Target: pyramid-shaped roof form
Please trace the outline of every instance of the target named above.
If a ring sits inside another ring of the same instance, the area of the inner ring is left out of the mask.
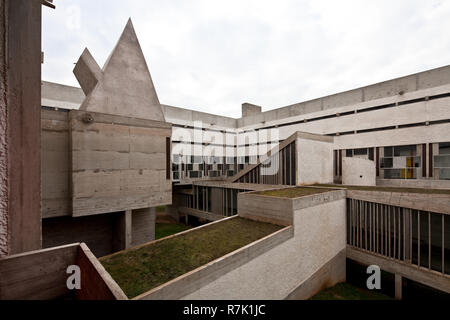
[[[130,18],[117,44],[101,70],[87,49],[83,52],[73,71],[86,95],[86,97],[79,110],[81,110],[125,116],[160,121],[165,121],[164,115],[144,56],[133,26]]]

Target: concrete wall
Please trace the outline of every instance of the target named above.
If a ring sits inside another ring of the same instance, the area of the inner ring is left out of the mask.
[[[333,139],[332,137],[312,135],[300,133],[296,141],[297,160],[297,185],[307,185],[319,183],[333,183]]]
[[[342,184],[345,185],[374,186],[376,186],[376,166],[374,161],[358,158],[344,157],[342,163],[342,173],[343,171],[342,180]]]
[[[98,257],[104,256],[116,251],[114,247],[115,242],[121,235],[115,231],[119,218],[122,213],[116,213],[112,214],[108,214],[85,217],[74,218],[70,217],[62,217],[42,220],[42,226],[43,248],[49,248],[79,242],[83,242],[87,244],[94,254]]]
[[[399,179],[377,179],[377,185],[379,186],[398,187],[415,188],[450,189],[450,180],[441,180],[423,179],[419,180]]]
[[[421,193],[399,192],[377,191],[351,190],[347,190],[347,197],[351,199],[362,200],[377,203],[425,211],[428,211],[437,213],[450,214],[450,195],[446,194],[430,193],[431,194]]]
[[[144,209],[134,210],[132,214],[132,237],[131,246],[135,246],[155,240],[155,230],[156,212],[155,208],[146,208]]]
[[[41,2],[24,0],[1,1],[0,44],[1,48],[0,77],[1,88],[0,111],[0,255],[13,254],[37,249],[41,247],[40,212],[40,110],[41,96],[40,91],[41,69]]]
[[[45,81],[42,81],[41,89],[42,95],[42,106],[49,107],[61,108],[66,109],[78,109],[85,98],[83,91],[79,88]]]
[[[319,111],[326,110],[382,98],[397,96],[401,92],[406,93],[429,88],[445,85],[450,83],[450,66],[446,66],[415,74],[386,81],[352,90],[339,93],[277,109],[265,112],[259,115],[242,118],[238,120],[238,127],[248,126],[263,121],[267,122],[305,114]]]
[[[171,180],[166,178],[166,138],[170,138],[171,132],[170,125],[162,122],[78,111],[72,110],[70,114],[71,146],[72,158],[72,216],[80,216],[153,207],[171,204]],[[93,117],[92,122],[85,123],[85,117]]]
[[[257,257],[286,241],[292,237],[293,233],[292,227],[287,227],[256,241],[194,270],[134,298],[133,300],[171,300],[180,299],[196,291],[215,280],[220,278],[226,273],[236,269]],[[177,237],[184,233],[171,236]],[[237,217],[226,218],[232,219]],[[201,229],[201,227],[195,229]]]
[[[42,300],[63,299],[94,300],[98,299],[105,300],[127,299],[127,297],[94,256],[86,245],[77,243],[70,245],[15,255],[0,259],[0,293],[0,300]],[[68,277],[67,268],[72,265],[78,265],[81,270],[81,290],[69,291],[66,282]]]
[[[49,248],[77,242],[85,242],[96,256],[100,257],[135,246],[155,240],[155,225],[156,213],[154,208],[147,208],[132,211],[126,219],[127,212],[120,212],[90,216],[80,217],[69,217],[47,218],[42,221],[43,245],[44,248]]]
[[[71,165],[70,150],[70,140],[68,116],[68,112],[49,110],[42,109],[41,114],[41,178],[42,217],[47,218],[71,215],[70,200],[70,169]]]
[[[345,259],[336,259],[337,263],[333,269],[340,268],[341,272],[338,277],[329,273],[322,274],[321,281],[317,281],[313,291],[309,285],[304,286],[305,290],[296,290],[320,271],[328,262],[342,254],[346,246],[345,229],[346,231],[345,217],[346,207],[345,192],[339,191],[297,199],[294,205],[294,237],[282,243],[245,264],[227,273],[196,291],[184,297],[183,299],[283,299],[291,297],[293,292],[299,296],[306,291],[309,297],[322,288],[325,283],[330,286],[337,282],[345,281]],[[310,206],[312,200],[316,205]]]

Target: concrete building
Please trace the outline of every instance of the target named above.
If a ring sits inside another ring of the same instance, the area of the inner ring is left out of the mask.
[[[67,293],[62,276],[66,262],[49,266],[45,257],[71,256],[67,263],[80,261],[102,285],[97,297],[126,298],[105,272],[91,252],[97,257],[152,241],[154,236],[156,206],[167,206],[167,213],[178,219],[192,217],[213,221],[237,215],[289,226],[266,254],[241,261],[215,280],[199,278],[199,287],[176,298],[224,297],[229,287],[247,280],[256,269],[259,277],[269,272],[276,278],[273,267],[282,258],[286,278],[272,292],[264,291],[265,281],[246,284],[246,291],[228,297],[249,298],[307,298],[327,276],[337,282],[345,279],[345,258],[365,264],[377,264],[395,275],[397,297],[401,297],[402,279],[408,278],[445,292],[450,293],[450,220],[450,199],[450,66],[440,68],[265,112],[259,106],[243,103],[241,119],[234,119],[161,104],[130,19],[104,68],[100,68],[86,48],[73,70],[81,88],[40,81],[40,13],[42,1],[29,2],[26,7],[10,1],[3,1],[2,43],[4,50],[1,79],[2,98],[0,112],[0,172],[2,180],[0,206],[0,256],[0,271],[9,272],[7,277],[0,278],[0,293],[15,287],[22,291],[21,283],[38,278],[42,268],[54,267],[59,276],[57,291],[41,295],[46,298],[60,297]],[[418,190],[362,189],[354,186],[344,191],[303,198],[274,200],[245,192],[290,188],[294,186],[331,183],[369,187],[412,187]],[[15,279],[12,270],[21,264],[22,259],[38,262],[20,279]],[[39,287],[27,290],[25,297],[39,297]],[[14,254],[43,248],[49,249],[18,256]],[[24,29],[20,37],[12,36],[15,29]],[[307,262],[295,255],[300,247]],[[52,282],[52,273],[46,272],[46,281]],[[275,279],[266,276],[266,282],[276,283]],[[90,291],[80,295],[89,298]],[[322,240],[313,242],[319,234]]]
[[[147,65],[132,24],[129,20],[116,46],[102,70],[86,48],[73,70],[81,85],[83,94],[73,89],[66,91],[52,85],[45,89],[57,95],[44,98],[69,97],[76,95],[83,102],[78,110],[43,108],[41,117],[42,133],[41,155],[42,159],[42,228],[44,248],[85,241],[94,253],[99,256],[154,240],[156,206],[172,204],[170,155],[171,145],[171,125],[166,122]]]
[[[431,189],[450,189],[450,65],[419,73],[285,107],[263,112],[261,107],[247,103],[242,104],[242,118],[235,119],[161,104],[163,118],[172,126],[170,147],[166,149],[167,178],[172,185],[172,196],[161,203],[168,205],[166,212],[178,220],[193,217],[213,221],[244,213],[239,211],[246,205],[238,201],[245,192],[315,184],[339,184],[369,187],[405,187],[429,190],[430,195],[422,196],[419,191],[387,194],[381,190],[359,191],[347,191],[345,207],[342,212],[346,212],[346,232],[346,257],[363,264],[379,264],[383,269],[395,274],[397,299],[401,297],[403,279],[410,279],[445,292],[450,292],[448,251],[450,202],[445,192]],[[52,123],[57,119],[89,111],[89,100],[94,91],[93,84],[106,76],[107,65],[102,72],[86,50],[74,71],[83,89],[47,82],[42,83],[42,120],[51,114]],[[77,208],[75,198],[70,206],[60,206],[53,202],[60,195],[43,192],[43,204],[43,234],[44,244],[54,245],[54,230],[61,228],[63,222],[50,217],[54,211],[71,212],[70,224],[80,220],[76,216],[96,212],[95,207]],[[305,279],[286,298],[305,297],[326,278],[343,279],[342,273],[333,276],[331,270],[344,270],[341,246],[319,266],[309,269],[310,279]],[[215,282],[188,297],[200,298],[212,295],[217,298],[223,297],[221,292],[235,281],[243,281],[238,274],[230,273],[223,277],[223,281]],[[156,104],[155,93],[144,99],[151,110]],[[82,195],[91,189],[81,186],[80,203],[90,203]],[[93,233],[85,228],[76,236],[88,237]],[[244,266],[242,270],[259,264],[255,259]],[[372,246],[372,238],[382,241],[384,236],[386,242]],[[105,234],[115,234],[114,228],[107,227]],[[95,222],[105,226],[118,224],[114,222]],[[114,251],[117,247],[111,246],[98,252]],[[133,226],[138,226],[141,222],[133,215]],[[263,215],[265,211],[258,206],[260,213],[255,211],[254,216]],[[254,290],[255,297],[262,297],[261,291]],[[275,203],[267,202],[267,208],[276,207]],[[104,243],[101,239],[97,239],[91,244]],[[123,112],[104,106],[111,112]],[[113,211],[125,210],[125,207],[116,207]],[[142,116],[142,110],[135,110],[135,114]],[[48,134],[43,125],[42,137]],[[73,231],[78,230],[73,226],[66,226]],[[95,108],[100,108],[102,104],[94,103]],[[48,174],[45,169],[41,172],[44,177]],[[89,166],[83,169],[100,170]],[[105,162],[100,157],[95,163]],[[271,215],[278,216],[275,208]],[[152,160],[142,159],[144,164]],[[283,290],[279,297],[287,294]]]

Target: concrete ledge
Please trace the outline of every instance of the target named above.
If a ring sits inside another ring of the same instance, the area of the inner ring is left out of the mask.
[[[261,195],[254,192],[238,194],[238,211],[240,216],[249,219],[283,225],[292,225],[294,212],[296,210],[317,206],[329,202],[340,200],[345,198],[346,194],[346,190],[330,190],[330,192],[322,193],[296,198],[285,198]]]
[[[450,189],[450,180],[444,180],[422,179],[410,179],[412,180],[406,179],[377,179],[376,184],[378,185],[376,186],[395,187],[420,188],[443,189]]]
[[[285,298],[287,300],[305,300],[310,298],[322,290],[326,289],[342,282],[346,282],[346,249],[344,249],[328,262],[324,265],[315,273],[310,278],[303,282]]]
[[[185,207],[181,207],[177,210],[180,214],[189,215],[204,219],[210,221],[216,221],[224,219],[226,217],[221,215],[203,211]]]
[[[180,299],[210,283],[227,273],[241,266],[255,258],[293,237],[293,227],[287,227],[239,249],[207,264],[153,289],[134,298],[133,300],[155,300]]]
[[[377,191],[347,190],[347,197],[351,199],[360,200],[377,203],[401,207],[425,211],[429,211],[437,213],[450,214],[450,195],[442,194],[432,194],[410,193]]]

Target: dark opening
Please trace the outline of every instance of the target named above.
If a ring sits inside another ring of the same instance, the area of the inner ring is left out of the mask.
[[[166,137],[166,179],[169,180],[171,179],[171,139],[170,137]]]

